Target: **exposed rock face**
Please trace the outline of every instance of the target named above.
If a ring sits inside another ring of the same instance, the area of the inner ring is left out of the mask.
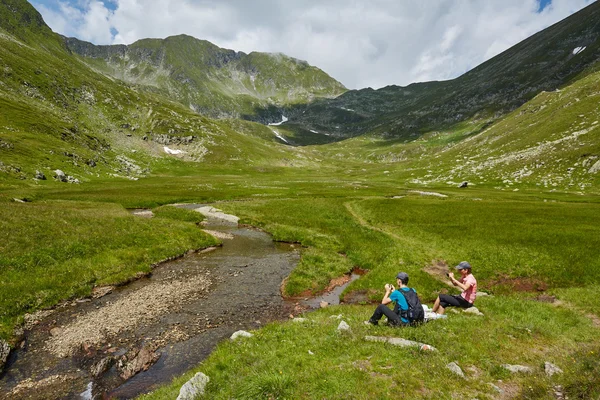
[[[596,173],[599,171],[600,171],[600,161],[597,161],[589,170],[588,172],[591,174]]]
[[[0,370],[1,372],[7,360],[11,350],[10,346],[5,341],[1,340],[0,341]]]
[[[208,376],[201,372],[199,372],[181,387],[179,394],[176,400],[192,400],[204,394],[206,386],[210,380]]]
[[[46,180],[46,176],[41,172],[40,171],[36,171],[35,175],[35,179],[42,180]]]
[[[467,181],[463,181],[459,186],[459,188],[467,188],[469,183]]]

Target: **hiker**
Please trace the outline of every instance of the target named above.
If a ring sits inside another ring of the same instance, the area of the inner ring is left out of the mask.
[[[477,290],[477,282],[471,271],[472,271],[471,265],[465,261],[461,261],[455,268],[461,273],[461,278],[457,280],[451,271],[447,275],[453,285],[459,287],[464,291],[459,295],[440,294],[434,304],[432,311],[438,314],[444,314],[446,307],[452,306],[464,308],[471,308],[476,298]]]
[[[393,326],[403,326],[424,321],[424,311],[415,290],[407,286],[409,278],[407,273],[399,272],[396,277],[398,287],[397,291],[392,284],[385,284],[385,293],[380,305],[377,308],[369,320],[364,322],[367,324],[377,325],[384,314],[388,318],[388,323]],[[396,303],[393,311],[387,305],[392,302]]]

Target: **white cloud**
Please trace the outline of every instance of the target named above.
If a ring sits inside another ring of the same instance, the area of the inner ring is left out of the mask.
[[[255,51],[280,52],[302,59],[321,68],[350,88],[381,87],[390,84],[404,85],[417,81],[450,79],[456,77],[531,35],[589,4],[594,0],[555,0],[540,13],[538,0],[427,0],[416,2],[409,0],[331,0],[324,2],[317,0],[254,0],[111,0],[116,7],[113,12],[98,0],[45,0],[45,5],[53,1],[59,6],[52,8],[34,3],[54,31],[98,44],[127,43],[149,37],[160,38],[183,33],[213,42],[219,46],[246,52]],[[119,32],[113,37],[111,28]]]

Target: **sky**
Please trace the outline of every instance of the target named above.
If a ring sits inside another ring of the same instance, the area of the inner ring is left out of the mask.
[[[248,53],[254,51],[281,53],[304,60],[322,69],[350,89],[370,87],[377,88],[393,84],[404,86],[414,82],[453,79],[537,32],[561,20],[590,4],[595,0],[292,0],[33,0],[32,3],[55,32],[97,44],[130,44],[142,38],[162,38],[179,34],[186,34],[209,41],[221,47]]]

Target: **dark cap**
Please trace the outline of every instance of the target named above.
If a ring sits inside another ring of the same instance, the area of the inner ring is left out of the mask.
[[[399,279],[403,281],[407,280],[409,278],[408,274],[404,272],[401,272],[397,274],[396,279]]]
[[[471,269],[471,264],[465,261],[461,261],[455,268],[458,270],[467,269]]]

